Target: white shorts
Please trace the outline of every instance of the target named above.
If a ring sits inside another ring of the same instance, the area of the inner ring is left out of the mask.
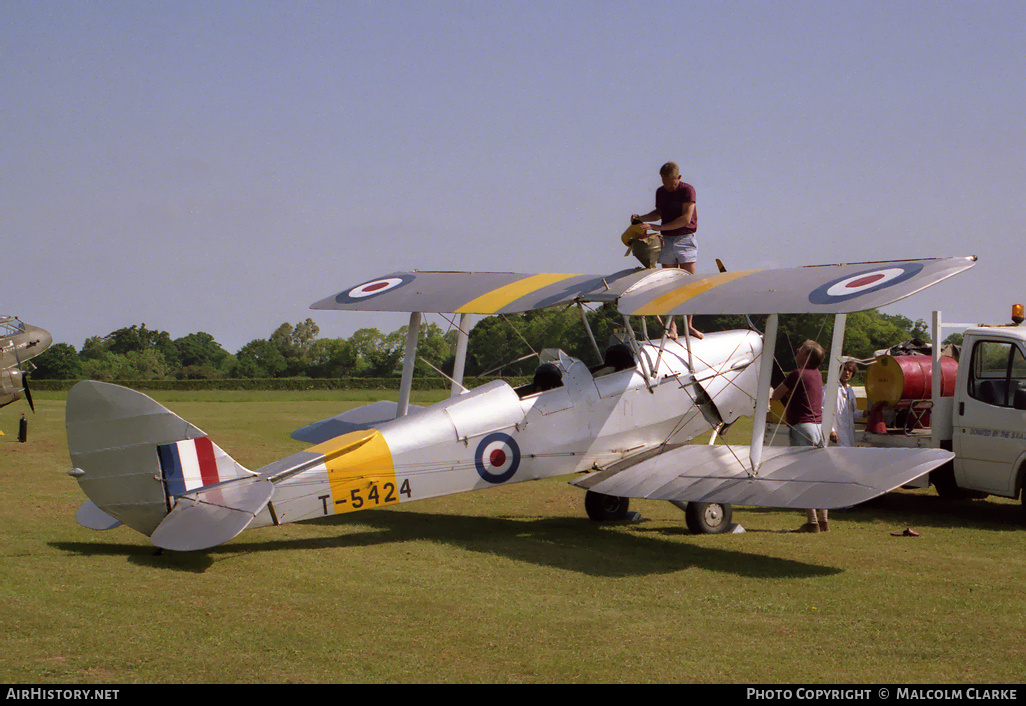
[[[694,233],[674,236],[663,236],[663,243],[658,262],[665,265],[683,264],[697,262],[697,247]]]
[[[821,446],[823,441],[821,425],[816,423],[807,422],[797,424],[789,428],[789,446]]]

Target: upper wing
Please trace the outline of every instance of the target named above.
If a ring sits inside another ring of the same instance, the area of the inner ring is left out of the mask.
[[[897,301],[972,267],[976,257],[953,258],[810,266],[785,269],[725,272],[701,277],[691,277],[679,270],[669,270],[677,274],[662,281],[653,278],[637,283],[619,299],[618,306],[621,313],[633,315],[692,314],[783,314],[846,313],[878,308]]]
[[[842,313],[878,308],[899,300],[974,266],[974,257],[813,266],[770,270],[751,270],[692,276],[680,269],[631,269],[608,275],[537,274],[450,272],[398,272],[362,283],[311,305],[315,309],[488,314],[520,312],[576,302],[616,302],[621,313],[632,315],[697,314]]]
[[[537,274],[417,271],[393,273],[344,290],[338,294],[314,303],[310,308],[339,310],[485,314],[516,313],[579,301],[614,301],[631,285],[649,275],[651,270],[624,270],[610,275]]]
[[[905,449],[849,447],[766,447],[763,451],[764,460],[757,475],[749,475],[747,468],[748,447],[730,447],[723,445],[685,445],[623,469],[593,473],[571,483],[577,486],[611,496],[801,509],[813,508],[832,509],[858,504],[907,484],[954,457],[951,452],[938,449]]]

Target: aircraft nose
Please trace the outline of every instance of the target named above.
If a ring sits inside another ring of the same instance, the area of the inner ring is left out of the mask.
[[[32,355],[37,355],[47,349],[52,345],[53,339],[52,335],[47,331],[39,327],[31,326],[26,326],[26,333],[30,334],[29,341],[35,342],[30,349]]]

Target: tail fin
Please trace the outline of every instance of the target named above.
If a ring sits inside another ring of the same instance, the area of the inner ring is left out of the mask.
[[[67,395],[66,422],[69,450],[79,485],[98,509],[149,537],[174,506],[176,497],[219,482],[255,476],[220,449],[201,431],[144,394],[117,385],[85,380],[75,385]]]

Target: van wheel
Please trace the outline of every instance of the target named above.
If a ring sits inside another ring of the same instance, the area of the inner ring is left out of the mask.
[[[953,462],[949,461],[930,473],[930,482],[935,488],[938,494],[942,499],[949,500],[955,500],[964,499],[969,496],[967,492],[959,488],[955,480],[953,472]]]
[[[1019,485],[1020,489],[1020,496],[1022,512],[1021,517],[1022,521],[1026,523],[1026,487],[1023,487],[1021,481]]]
[[[685,511],[686,525],[693,534],[718,534],[726,532],[731,527],[732,509],[731,504],[689,502]]]
[[[591,520],[600,522],[607,521],[621,521],[627,518],[629,503],[629,498],[607,495],[587,490],[585,498],[585,508],[588,516]]]

